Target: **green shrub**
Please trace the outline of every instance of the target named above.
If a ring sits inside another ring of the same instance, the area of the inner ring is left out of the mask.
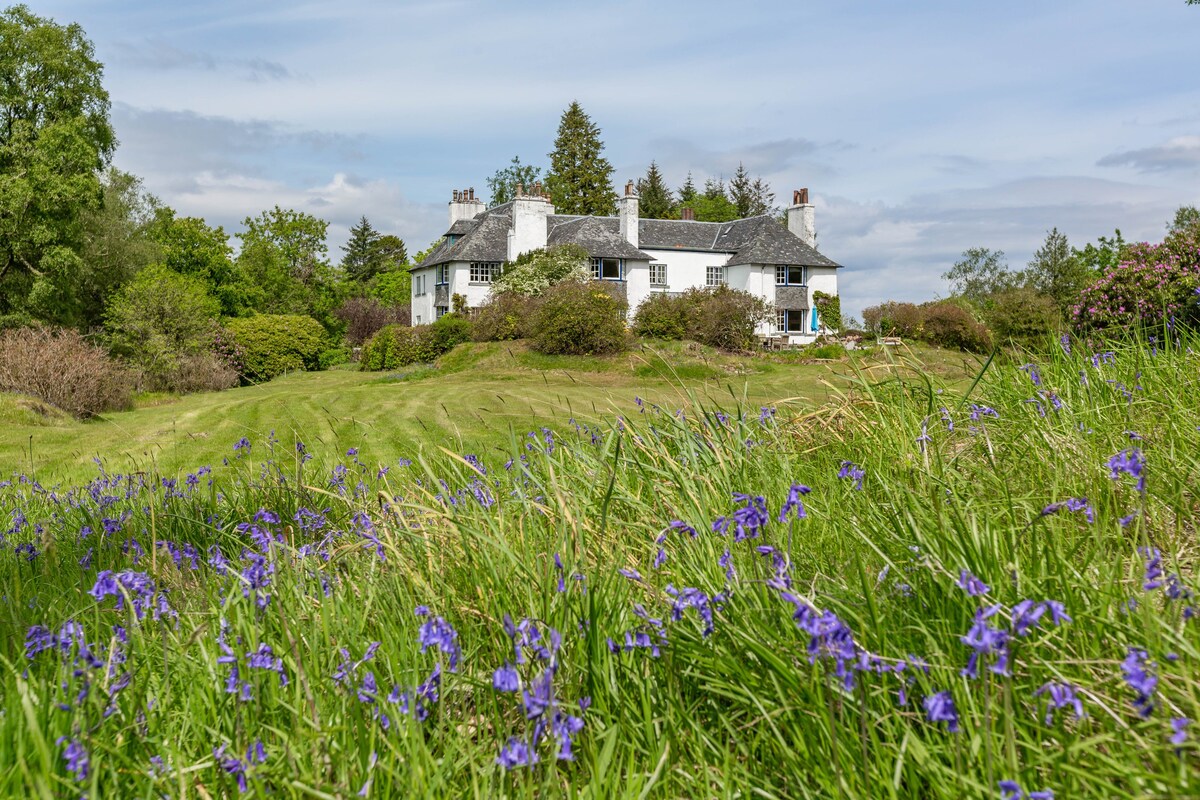
[[[319,367],[323,370],[349,362],[351,359],[351,353],[349,349],[345,347],[327,348],[321,352],[319,356]]]
[[[675,340],[683,339],[687,334],[689,304],[679,297],[661,293],[653,293],[639,305],[635,313],[633,324],[633,332],[639,337]]]
[[[1028,288],[1019,288],[995,294],[987,318],[990,327],[1000,342],[1014,342],[1025,347],[1033,347],[1047,342],[1062,326],[1061,316],[1053,297]]]
[[[473,319],[472,338],[476,341],[506,341],[527,338],[529,323],[533,310],[533,304],[530,299],[514,292],[506,292],[492,295],[489,300],[479,307]]]
[[[586,250],[579,245],[572,243],[526,252],[512,262],[506,263],[500,276],[494,280],[493,291],[497,293],[514,293],[530,297],[541,295],[549,287],[565,280],[586,281],[588,277],[589,256]]]
[[[318,321],[308,316],[292,315],[258,315],[229,321],[226,328],[242,351],[245,368],[244,377],[252,381],[265,381],[287,372],[320,369],[320,354],[326,349],[325,329]]]
[[[919,338],[931,344],[943,347],[971,352],[983,352],[991,348],[991,341],[988,329],[960,304],[947,300],[925,303],[920,308],[922,315]]]
[[[147,389],[155,391],[184,391],[197,389],[192,373],[196,371],[207,373],[216,368],[211,362],[212,338],[212,320],[220,314],[219,303],[208,294],[206,284],[200,279],[178,273],[161,264],[154,264],[143,269],[113,297],[105,313],[105,323],[109,332],[112,352],[141,370]],[[201,389],[226,388],[237,377],[227,372],[222,378],[198,384]]]
[[[393,370],[407,365],[431,362],[461,343],[471,341],[471,320],[456,314],[447,314],[432,324],[413,327],[402,325],[391,325],[379,330],[365,346],[362,356],[360,369],[364,371]]]
[[[703,289],[690,289],[682,295],[681,300],[687,304],[688,324],[687,338],[710,346],[728,350],[745,351],[754,349],[756,342],[755,331],[758,325],[769,318],[770,310],[765,301],[747,292],[723,286]]]
[[[531,320],[531,346],[535,351],[546,354],[569,355],[588,355],[620,352],[628,347],[628,338],[623,319],[624,303],[597,284],[565,281],[546,289]]]

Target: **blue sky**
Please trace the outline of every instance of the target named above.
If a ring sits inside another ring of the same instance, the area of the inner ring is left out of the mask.
[[[940,275],[971,245],[1004,249],[1012,266],[1023,266],[1053,225],[1079,244],[1120,227],[1128,239],[1158,240],[1175,208],[1200,202],[1200,8],[1177,0],[1013,0],[1009,2],[797,0],[787,3],[647,2],[285,2],[67,0],[30,4],[37,14],[82,24],[104,65],[120,147],[115,161],[176,210],[237,231],[243,218],[279,203],[330,220],[332,256],[359,215],[404,238],[414,253],[443,232],[451,190],[473,186],[486,196],[485,179],[514,156],[544,166],[562,110],[576,98],[600,127],[617,184],[639,176],[655,158],[672,184],[730,175],[740,161],[769,181],[781,202],[796,188],[809,186],[816,204],[819,248],[843,265],[841,290],[850,313],[884,299],[922,300],[947,292]]]

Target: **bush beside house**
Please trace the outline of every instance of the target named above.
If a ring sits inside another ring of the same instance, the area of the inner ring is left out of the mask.
[[[327,348],[325,328],[316,320],[308,316],[292,315],[257,315],[249,317],[230,320],[226,326],[233,340],[241,351],[244,367],[243,377],[253,382],[262,382],[288,372],[320,369],[320,354]]]

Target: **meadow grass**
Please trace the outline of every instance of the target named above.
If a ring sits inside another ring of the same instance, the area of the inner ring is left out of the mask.
[[[1169,348],[1128,343],[1095,354],[1077,342],[1027,366],[991,360],[970,383],[943,385],[918,361],[865,363],[818,409],[690,397],[670,405],[632,402],[602,422],[569,419],[509,436],[503,454],[429,448],[398,454],[340,434],[318,446],[296,426],[226,444],[210,471],[108,473],[102,460],[91,482],[53,488],[25,475],[0,488],[4,633],[0,664],[0,794],[46,797],[275,796],[885,797],[944,798],[1015,796],[1000,783],[1014,780],[1027,796],[1181,797],[1197,793],[1196,750],[1186,726],[1200,701],[1194,595],[1200,342],[1188,338]]]

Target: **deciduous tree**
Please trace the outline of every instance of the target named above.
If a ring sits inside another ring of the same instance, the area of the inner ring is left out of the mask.
[[[109,121],[110,98],[102,85],[102,66],[94,57],[92,45],[78,24],[61,25],[32,13],[26,6],[16,5],[0,13],[0,307],[0,314],[25,310],[50,321],[77,323],[81,315],[76,277],[81,265],[82,212],[99,208],[103,198],[100,174],[110,161],[117,142]]]
[[[515,196],[517,186],[531,187],[538,179],[541,173],[541,168],[530,165],[522,165],[519,156],[514,156],[509,166],[499,170],[491,177],[486,179],[491,195],[489,203],[491,207],[511,201]]]

